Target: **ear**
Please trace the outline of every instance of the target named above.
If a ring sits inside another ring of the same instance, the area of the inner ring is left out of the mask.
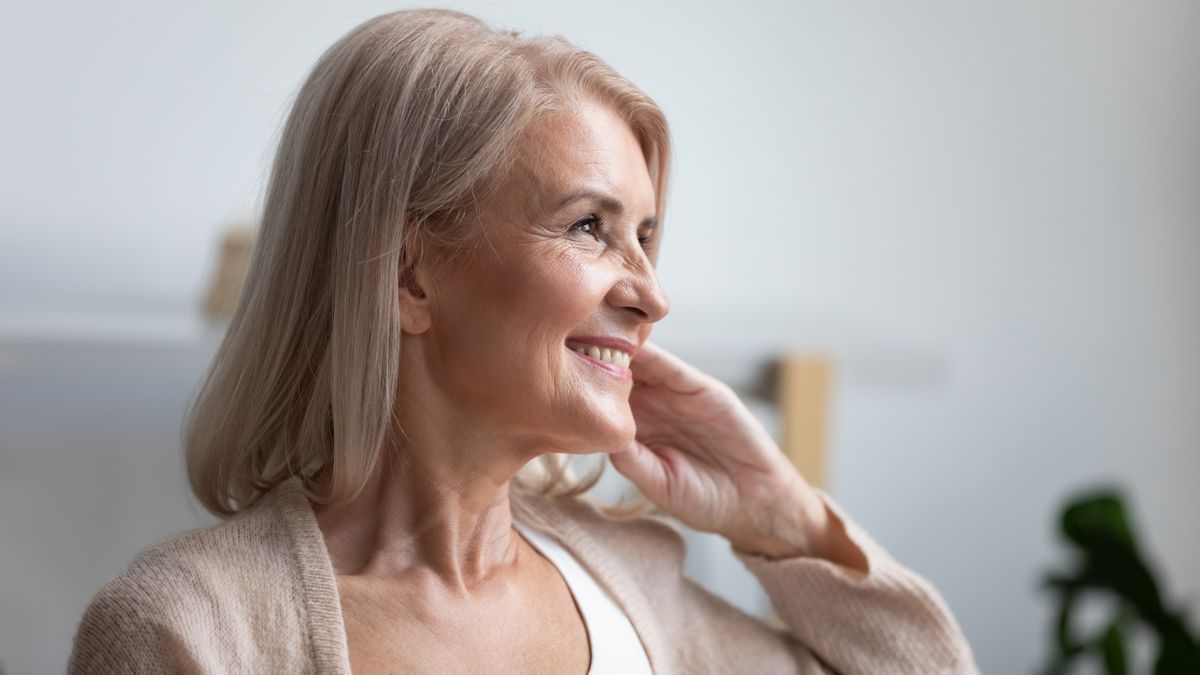
[[[410,264],[402,263],[399,278],[398,298],[400,313],[401,328],[403,333],[414,334],[419,334],[428,330],[431,324],[430,297],[424,290],[427,286],[426,276],[423,267]]]

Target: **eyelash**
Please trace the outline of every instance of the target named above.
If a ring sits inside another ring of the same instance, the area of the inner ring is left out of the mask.
[[[579,226],[585,224],[592,224],[598,228],[603,228],[607,225],[603,217],[596,214],[590,214],[590,215],[576,222],[570,226],[570,230],[574,231]],[[644,237],[638,236],[639,243],[644,247],[651,242],[653,235]],[[588,233],[595,235],[595,231]]]

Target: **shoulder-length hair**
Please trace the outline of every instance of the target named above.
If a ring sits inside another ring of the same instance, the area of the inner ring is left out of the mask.
[[[426,244],[458,251],[478,244],[482,237],[472,211],[506,173],[519,152],[522,131],[542,114],[588,98],[608,105],[625,120],[640,143],[655,187],[658,223],[663,223],[670,153],[668,125],[657,104],[598,57],[558,36],[523,37],[515,31],[496,31],[477,18],[456,11],[424,9],[394,12],[365,21],[323,53],[302,85],[283,128],[265,196],[261,224],[246,283],[222,341],[184,421],[183,440],[190,489],[206,509],[223,519],[250,507],[279,482],[300,474],[309,498],[319,504],[340,503],[359,495],[386,447],[402,448],[393,424],[401,343],[397,290],[403,266],[420,258]],[[570,470],[565,453],[547,452],[514,478],[514,491],[569,497],[585,493],[602,477],[605,463],[579,481]],[[628,516],[648,508],[644,499],[630,510],[608,509],[608,513]]]

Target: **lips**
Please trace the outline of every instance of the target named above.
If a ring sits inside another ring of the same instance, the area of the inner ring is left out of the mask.
[[[572,349],[567,349],[567,351],[577,358],[592,366],[600,369],[619,380],[632,381],[632,370],[615,364],[609,363],[603,361],[580,353]]]
[[[577,345],[587,346],[594,345],[602,348],[606,347],[622,351],[632,356],[636,354],[638,348],[635,343],[617,337],[581,335],[567,337],[567,343],[568,347],[579,346]]]
[[[581,343],[577,343],[573,346],[567,344],[567,348],[571,351],[601,362],[615,365],[622,368],[628,368],[633,358],[622,351],[607,348],[603,348],[593,345],[585,346]]]

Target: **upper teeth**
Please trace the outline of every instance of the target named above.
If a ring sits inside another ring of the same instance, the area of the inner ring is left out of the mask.
[[[593,345],[578,345],[572,348],[575,351],[605,362],[628,368],[632,357],[629,354],[619,350],[608,348],[603,348]]]

